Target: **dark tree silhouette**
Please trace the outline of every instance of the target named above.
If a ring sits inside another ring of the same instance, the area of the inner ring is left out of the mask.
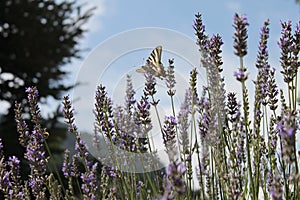
[[[0,0],[0,103],[7,102],[9,107],[6,113],[2,113],[0,117],[0,138],[2,138],[7,155],[12,155],[22,156],[20,149],[16,148],[18,142],[14,117],[14,105],[15,101],[21,102],[24,107],[26,100],[25,88],[31,86],[37,86],[40,94],[40,99],[42,103],[46,103],[46,99],[49,97],[59,100],[63,92],[68,90],[74,86],[66,86],[64,81],[69,73],[61,67],[71,62],[72,58],[79,58],[81,50],[78,46],[79,40],[85,31],[83,27],[92,14],[92,9],[87,9],[83,12],[83,5],[79,5],[76,0],[68,1],[42,0]],[[56,124],[57,116],[53,116],[46,124],[53,127]],[[25,112],[29,109],[25,107]]]

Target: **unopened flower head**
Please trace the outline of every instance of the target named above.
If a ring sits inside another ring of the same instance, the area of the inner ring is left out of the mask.
[[[234,39],[234,44],[235,52],[234,52],[237,56],[242,57],[246,55],[247,53],[247,37],[248,39],[247,30],[247,26],[249,25],[246,15],[239,15],[236,13],[234,17],[234,23],[233,27],[235,28]]]

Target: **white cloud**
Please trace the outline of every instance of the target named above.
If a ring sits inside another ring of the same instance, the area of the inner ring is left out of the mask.
[[[241,9],[241,4],[238,2],[232,1],[228,1],[226,5],[228,10],[232,12],[236,12]]]

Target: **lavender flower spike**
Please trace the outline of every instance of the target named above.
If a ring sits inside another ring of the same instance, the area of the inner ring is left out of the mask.
[[[177,196],[181,196],[185,194],[186,189],[186,185],[184,179],[184,175],[186,171],[185,164],[182,162],[177,163],[176,161],[170,163],[167,169],[168,179],[169,179],[169,183],[171,186],[171,187]]]
[[[163,138],[164,142],[170,161],[174,161],[175,159],[175,155],[177,154],[176,147],[176,127],[177,123],[176,119],[172,116],[168,117],[166,117],[165,120],[163,130]]]
[[[236,13],[234,17],[234,23],[233,27],[235,28],[234,38],[234,42],[235,54],[240,57],[244,57],[247,53],[247,43],[246,41],[248,37],[246,28],[249,24],[247,21],[246,15],[239,15]]]

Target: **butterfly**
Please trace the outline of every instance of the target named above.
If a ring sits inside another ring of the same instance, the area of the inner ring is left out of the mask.
[[[151,53],[149,57],[146,61],[146,64],[138,69],[136,71],[140,73],[148,73],[152,74],[157,77],[161,79],[164,77],[166,73],[163,65],[161,62],[161,60],[162,46],[157,46]]]

